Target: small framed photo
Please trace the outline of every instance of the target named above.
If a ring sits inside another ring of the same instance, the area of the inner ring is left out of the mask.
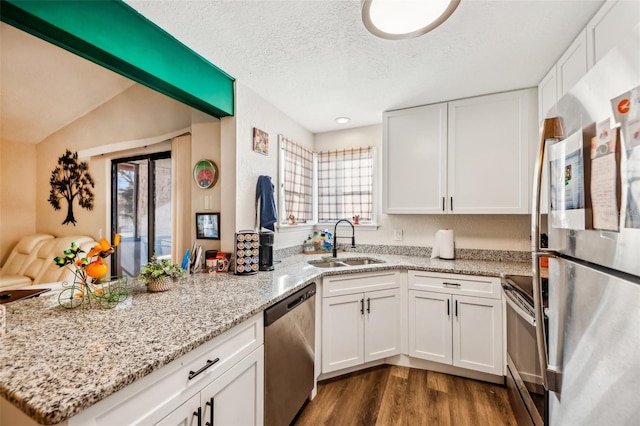
[[[196,213],[196,239],[207,239],[220,240],[220,213]]]
[[[264,155],[268,155],[268,146],[269,142],[268,139],[269,137],[267,133],[259,129],[254,127],[253,132],[253,149],[254,151]]]

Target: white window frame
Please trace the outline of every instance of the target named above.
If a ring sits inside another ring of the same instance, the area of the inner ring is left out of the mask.
[[[278,183],[278,216],[277,229],[281,232],[286,232],[298,230],[324,229],[335,224],[338,221],[318,221],[318,157],[316,152],[313,152],[312,161],[313,172],[312,195],[312,199],[313,219],[306,222],[294,225],[290,225],[282,219],[288,216],[285,205],[285,188],[284,179],[285,175],[284,146],[284,137],[279,134]],[[373,178],[372,201],[372,217],[371,221],[361,222],[357,229],[366,230],[377,230],[379,226],[378,223],[378,205],[380,189],[378,171],[379,170],[377,148],[372,145],[372,172]],[[351,221],[353,218],[344,218]]]

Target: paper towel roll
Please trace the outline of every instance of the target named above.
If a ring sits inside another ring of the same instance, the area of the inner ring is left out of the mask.
[[[434,246],[432,249],[432,253],[431,258],[438,257],[442,259],[446,259],[450,260],[455,259],[455,254],[454,231],[451,229],[444,230],[438,230],[435,235],[435,239]]]

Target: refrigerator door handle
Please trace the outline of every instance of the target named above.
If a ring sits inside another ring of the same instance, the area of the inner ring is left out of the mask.
[[[556,370],[550,369],[548,363],[548,356],[545,332],[541,279],[539,259],[543,257],[557,257],[550,251],[543,251],[540,247],[540,204],[542,173],[545,157],[546,144],[548,139],[560,139],[565,137],[561,119],[557,117],[545,118],[541,133],[541,141],[534,171],[534,181],[532,199],[532,217],[531,228],[534,304],[537,348],[538,346],[539,361],[544,388],[556,392],[560,390],[561,373]]]
[[[534,253],[533,260],[534,265],[533,270],[534,309],[535,315],[536,339],[537,343],[540,367],[542,372],[542,380],[544,388],[550,391],[556,392],[560,392],[562,375],[561,371],[555,368],[550,367],[548,361],[548,350],[546,342],[547,340],[544,319],[542,292],[542,278],[540,273],[539,258],[558,258],[555,255],[547,252]]]

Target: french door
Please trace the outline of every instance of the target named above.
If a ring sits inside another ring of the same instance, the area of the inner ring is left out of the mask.
[[[153,154],[117,159],[112,162],[112,235],[118,232],[121,236],[121,242],[113,261],[112,270],[117,275],[136,276],[154,253],[159,257],[171,257],[171,152],[162,152]]]

